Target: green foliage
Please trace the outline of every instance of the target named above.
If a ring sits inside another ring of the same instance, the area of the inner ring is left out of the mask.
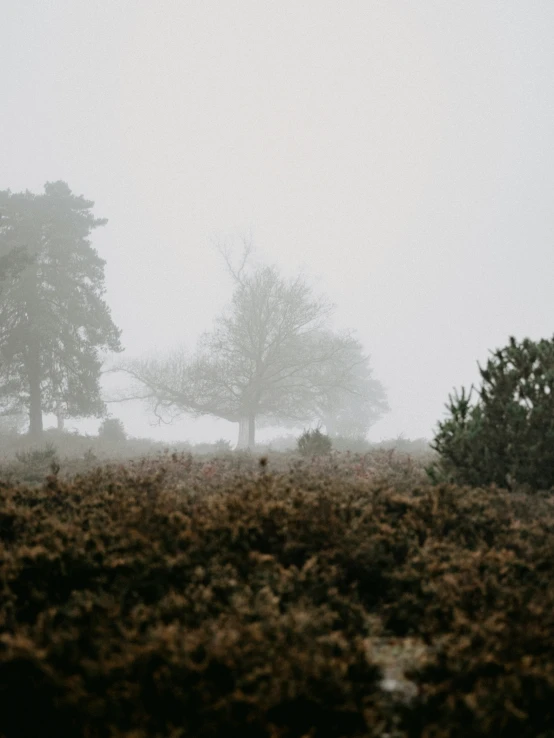
[[[429,468],[429,474],[434,481],[448,480],[463,484],[476,485],[496,484],[502,486],[528,485],[534,489],[551,489],[554,485],[554,339],[536,342],[526,339],[519,343],[511,336],[508,346],[493,353],[485,368],[479,367],[482,383],[476,402],[472,403],[473,386],[467,393],[464,388],[450,396],[447,406],[449,415],[440,425],[431,446],[440,454],[440,461]]]
[[[100,439],[107,442],[114,443],[124,442],[127,437],[123,422],[117,418],[105,418],[101,424],[98,433],[99,440]]]
[[[297,439],[297,446],[298,450],[303,456],[322,455],[330,453],[332,449],[332,442],[329,436],[321,432],[320,427],[312,430],[307,430]]]
[[[73,194],[65,182],[46,183],[43,193],[0,191],[0,204],[3,214],[0,224],[0,356],[0,399],[9,411],[27,408],[30,419],[30,432],[35,435],[42,433],[42,412],[52,412],[67,417],[100,416],[105,409],[100,393],[99,382],[102,350],[120,351],[120,332],[113,323],[104,298],[104,262],[90,243],[89,236],[94,229],[103,225],[108,221],[95,218],[91,211],[94,203]]]

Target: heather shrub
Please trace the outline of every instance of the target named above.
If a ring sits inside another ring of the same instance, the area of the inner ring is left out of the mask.
[[[534,489],[551,489],[554,485],[554,339],[535,342],[528,339],[518,342],[512,337],[507,347],[494,351],[485,368],[479,367],[482,383],[475,402],[472,402],[473,388],[452,394],[447,405],[448,415],[439,425],[431,447],[439,453],[440,461],[429,466],[429,474],[434,481],[446,480],[475,486],[493,484],[513,488],[525,484]]]
[[[304,456],[318,455],[322,455],[330,453],[332,449],[332,442],[329,436],[321,432],[320,428],[310,430],[306,430],[297,440],[297,448],[300,454]]]
[[[47,475],[51,472],[52,468],[59,469],[59,463],[58,451],[55,445],[51,443],[47,443],[42,447],[37,447],[33,445],[15,452],[14,459],[0,470],[1,475],[7,479],[19,478],[31,483],[35,483],[42,482]]]
[[[225,453],[229,453],[233,450],[232,447],[232,443],[228,440],[221,438],[214,443],[214,449],[215,453],[220,454]]]
[[[15,457],[19,463],[28,466],[36,466],[47,465],[56,459],[57,449],[53,444],[47,443],[43,448],[33,448],[26,450],[16,451]]]
[[[331,453],[309,459],[272,454],[228,454],[216,459],[176,453],[89,469],[72,479],[50,473],[41,486],[25,487],[0,482],[0,735],[72,738],[245,735],[254,738],[375,738],[390,735],[399,738],[480,736],[538,738],[554,728],[554,589],[554,500],[549,494],[425,484],[421,462],[398,452],[381,450],[363,455]]]

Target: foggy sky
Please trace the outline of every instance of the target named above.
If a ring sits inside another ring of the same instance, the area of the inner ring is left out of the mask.
[[[106,261],[106,297],[129,357],[194,343],[228,301],[233,289],[212,242],[251,232],[259,259],[278,264],[289,275],[299,269],[337,305],[335,327],[352,328],[370,354],[375,376],[386,385],[391,412],[370,431],[370,439],[430,436],[452,388],[478,380],[476,361],[485,362],[489,350],[505,345],[509,337],[551,338],[554,333],[554,3],[550,0],[417,0],[284,1],[244,0],[0,0],[0,189],[41,191],[45,181],[66,180],[73,191],[95,201],[95,214],[110,221],[93,235],[93,244]],[[151,427],[141,405],[110,407],[131,434],[161,439],[236,440],[236,427],[219,420],[186,421],[161,429]],[[97,422],[69,422],[68,427],[96,428]]]

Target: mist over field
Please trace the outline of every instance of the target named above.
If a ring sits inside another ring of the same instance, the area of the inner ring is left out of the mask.
[[[3,2],[0,34],[1,80],[0,190],[41,192],[45,182],[66,181],[74,194],[94,201],[94,217],[109,219],[90,239],[105,263],[106,299],[127,359],[166,355],[181,347],[190,351],[231,301],[234,285],[215,244],[227,244],[239,257],[243,238],[252,240],[259,264],[273,264],[291,279],[300,273],[336,306],[332,327],[352,331],[369,357],[374,378],[383,384],[390,410],[369,428],[369,439],[431,437],[451,388],[476,381],[478,364],[512,335],[537,339],[552,334],[554,253],[553,171],[554,74],[554,8],[550,2],[353,2],[283,3],[105,2]],[[224,419],[183,417],[168,425],[153,425],[153,414],[140,402],[109,404],[109,413],[123,421],[128,434],[161,440],[236,441],[236,426]],[[95,433],[98,419],[67,420],[66,427]],[[104,375],[103,396],[109,398],[124,382]],[[260,439],[286,432],[272,427],[260,429]]]
[[[554,3],[550,0],[281,0],[0,0],[0,738],[554,738],[554,666]]]

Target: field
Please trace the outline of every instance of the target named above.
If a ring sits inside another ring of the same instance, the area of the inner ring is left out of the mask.
[[[36,479],[17,482],[17,465],[4,465],[0,494],[0,737],[71,738],[240,737],[247,738],[339,738],[343,736],[405,738],[473,737],[553,738],[554,732],[554,501],[548,493],[431,485],[425,473],[426,457],[376,449],[363,455],[340,452],[304,460],[293,454],[222,454],[219,458],[174,452],[102,465],[93,457],[40,470],[49,455],[34,458]]]

